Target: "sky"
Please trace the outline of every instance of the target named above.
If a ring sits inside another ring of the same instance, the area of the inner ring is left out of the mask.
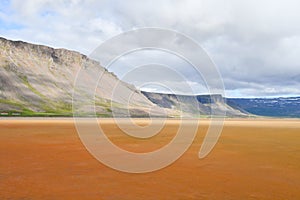
[[[167,0],[163,1],[115,0],[106,1],[88,0],[84,1],[78,0],[0,0],[0,36],[8,39],[19,40],[51,46],[57,48],[64,48],[78,51],[84,54],[89,55],[104,41],[125,31],[147,27],[158,27],[177,31],[184,34],[193,39],[203,47],[220,72],[225,86],[225,95],[229,97],[262,97],[285,96],[300,96],[300,0],[250,0],[246,1],[234,0],[212,0],[176,1]],[[205,93],[203,77],[195,77],[190,65],[179,58],[165,52],[151,50],[138,52],[123,57],[110,68],[117,76],[149,91],[164,91],[163,87],[144,85],[146,80],[160,82],[162,86],[170,86],[175,92],[184,93],[185,89],[173,73],[168,73],[166,69],[175,68],[195,90],[196,93]],[[143,64],[152,69],[160,67],[158,75],[153,74],[154,80],[149,80],[149,70],[146,74],[140,69],[132,70]],[[135,75],[127,76],[129,71],[134,71]],[[153,66],[153,62],[161,65]],[[171,67],[162,69],[167,65]]]

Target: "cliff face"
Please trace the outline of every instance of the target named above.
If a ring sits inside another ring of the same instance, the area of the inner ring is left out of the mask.
[[[96,109],[100,116],[112,116],[110,107],[112,97],[113,89],[117,81],[121,92],[113,95],[113,103],[119,108],[117,113],[122,116],[126,114],[127,101],[126,97],[131,96],[129,106],[136,106],[132,111],[134,115],[145,115],[148,107],[154,105],[148,99],[131,85],[119,81],[115,75],[107,71],[97,62],[88,58],[80,53],[63,49],[55,49],[45,46],[31,44],[19,41],[10,41],[0,37],[0,110],[3,114],[12,112],[16,114],[27,115],[34,113],[61,115],[72,115],[72,96],[74,88],[74,83],[77,73],[81,68],[82,72],[81,75],[86,77],[87,85],[94,85],[95,77],[91,77],[95,71],[104,73],[95,92],[95,99]],[[82,98],[88,95],[85,91],[81,91]],[[91,111],[85,111],[84,104],[81,111],[87,113]]]
[[[225,114],[230,117],[247,117],[248,113],[241,111],[230,106],[226,103],[226,99],[219,95],[213,94],[215,95],[199,95],[195,96],[183,95],[165,94],[159,93],[151,93],[142,91],[142,93],[151,101],[156,104],[162,107],[167,108],[174,109],[182,111],[184,115],[191,116],[197,116],[199,117],[204,116],[208,116],[213,115],[222,116]]]
[[[199,117],[199,113],[202,115],[210,115],[212,107],[216,111],[214,114],[222,114],[224,110],[231,116],[245,116],[244,113],[227,105],[226,103],[221,103],[222,96],[216,95],[212,96],[187,96],[147,93],[142,93],[133,86],[121,81],[113,74],[109,72],[101,66],[99,62],[89,59],[88,57],[77,52],[64,49],[55,49],[47,46],[31,44],[20,41],[11,41],[0,37],[0,116],[14,115],[33,116],[73,116],[72,105],[76,105],[76,114],[86,116],[90,116],[96,110],[97,116],[108,117],[114,116],[119,117],[146,117],[150,115],[155,116],[177,116],[181,115],[189,117]],[[74,83],[80,79],[82,80],[81,85],[74,87]],[[103,75],[97,85],[95,83],[99,77],[99,74]],[[114,91],[116,84],[118,91]],[[75,93],[75,102],[72,101]],[[76,75],[81,71],[80,76]]]

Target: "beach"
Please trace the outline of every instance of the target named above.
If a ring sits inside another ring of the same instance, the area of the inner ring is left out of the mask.
[[[137,174],[125,173],[109,168],[97,160],[90,154],[82,143],[77,133],[73,119],[27,119],[8,118],[0,120],[0,199],[145,199],[257,199],[300,199],[300,120],[294,119],[226,119],[222,133],[215,147],[207,157],[199,160],[198,153],[209,125],[209,120],[204,119],[190,148],[175,162],[169,166],[160,170],[148,173]],[[107,136],[116,145],[128,151],[139,153],[153,151],[162,147],[172,140],[181,120],[169,120],[159,134],[148,139],[141,140],[125,135],[112,119],[101,119],[100,123]],[[147,119],[134,120],[142,125],[147,125]],[[80,123],[88,123],[87,120]]]

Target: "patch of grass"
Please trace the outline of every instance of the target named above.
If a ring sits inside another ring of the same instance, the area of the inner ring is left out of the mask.
[[[41,107],[42,107],[43,112],[36,112],[29,109],[24,105],[23,104],[13,100],[1,99],[0,98],[0,103],[5,104],[11,105],[19,108],[21,110],[0,110],[1,113],[7,113],[7,115],[0,115],[1,116],[27,116],[29,117],[34,116],[49,117],[54,116],[52,117],[59,116],[73,116],[72,108],[72,104],[64,102],[53,102],[53,101],[42,103]]]
[[[111,113],[111,109],[110,108],[112,107],[117,108],[121,108],[125,106],[123,105],[115,102],[111,102],[110,100],[103,99],[99,99],[101,100],[95,101],[95,105],[98,106],[103,107],[110,110]]]
[[[50,101],[46,103],[43,103],[41,106],[45,113],[50,113],[54,115],[72,116],[73,114],[72,109],[72,105],[73,104],[60,101],[58,102]]]
[[[20,103],[16,101],[12,100],[4,99],[0,99],[0,103],[7,104],[15,106],[22,108],[23,108],[23,105]]]
[[[113,116],[111,114],[97,113],[96,116],[99,117],[108,118]]]
[[[111,103],[107,101],[103,100],[105,101],[97,101],[95,102],[95,106],[106,107],[104,108],[111,107]]]
[[[33,87],[29,82],[27,76],[23,75],[19,75],[19,77],[28,88],[34,93],[44,99],[46,98],[46,97]]]
[[[41,105],[42,110],[44,110],[44,112],[24,112],[24,114],[36,116],[71,116],[72,114],[72,104],[61,101],[53,101],[49,99],[44,95],[42,94],[32,86],[29,82],[27,77],[23,75],[19,75],[19,78],[22,79],[23,83],[34,93],[43,99],[44,101]]]
[[[71,117],[74,115],[71,113],[61,113],[43,112],[35,112],[27,109],[27,110],[18,111],[14,110],[5,111],[0,111],[0,113],[6,113],[4,114],[0,114],[0,117],[12,117],[10,116],[17,117]]]

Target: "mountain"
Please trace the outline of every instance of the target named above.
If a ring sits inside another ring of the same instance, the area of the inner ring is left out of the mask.
[[[243,110],[250,113],[257,115],[275,117],[285,117],[300,118],[300,97],[282,97],[278,98],[228,98],[227,100],[227,104],[240,110]]]
[[[98,116],[112,116],[112,112],[110,107],[112,100],[117,114],[120,116],[126,116],[128,107],[132,115],[147,115],[149,108],[154,106],[154,110],[156,110],[158,115],[162,114],[158,106],[156,106],[150,101],[139,91],[133,86],[121,81],[114,75],[101,66],[100,63],[90,59],[86,56],[76,52],[64,49],[55,49],[41,45],[35,45],[20,41],[11,41],[0,37],[0,110],[3,115],[23,115],[28,116],[32,115],[51,116],[72,116],[72,96],[74,88],[74,82],[78,70],[82,69],[81,76],[86,78],[86,87],[94,84],[95,76],[100,72],[104,73],[95,93],[95,102],[90,102],[95,104]],[[85,116],[91,113],[86,103],[80,109]],[[116,94],[112,97],[113,88],[117,83],[121,92]],[[87,90],[83,90],[78,93],[83,99],[91,94],[87,94]],[[130,101],[128,106],[127,97],[130,95]]]
[[[221,115],[225,110],[229,116],[246,116],[245,113],[222,102],[223,98],[219,95],[207,96],[196,96],[170,95],[142,92],[136,89],[134,86],[121,81],[112,73],[103,68],[100,63],[87,57],[77,52],[64,49],[56,49],[41,45],[37,45],[19,41],[12,41],[4,38],[0,38],[0,116],[72,116],[74,111],[78,116],[93,116],[94,108],[97,116],[104,117],[126,117],[130,116],[137,117],[146,117],[150,115],[156,117],[162,116],[175,117],[181,116],[192,117],[199,117],[199,111],[201,115],[210,115],[212,110],[217,111],[212,114]],[[95,88],[95,80],[98,80],[99,75],[102,75],[99,82]],[[82,81],[74,89],[74,84],[78,83],[78,79]],[[114,90],[116,85],[118,89],[116,93]],[[80,69],[80,76],[76,76]],[[75,96],[75,100],[71,98]],[[73,111],[73,104],[75,107]]]
[[[142,91],[143,94],[151,101],[155,104],[159,105],[161,107],[183,111],[184,114],[201,117],[202,116],[208,116],[212,115],[219,116],[223,116],[225,113],[227,117],[246,117],[249,113],[230,106],[226,103],[226,99],[221,96],[216,94],[212,95],[198,95],[194,96],[188,95],[162,94],[164,93],[154,93]]]

